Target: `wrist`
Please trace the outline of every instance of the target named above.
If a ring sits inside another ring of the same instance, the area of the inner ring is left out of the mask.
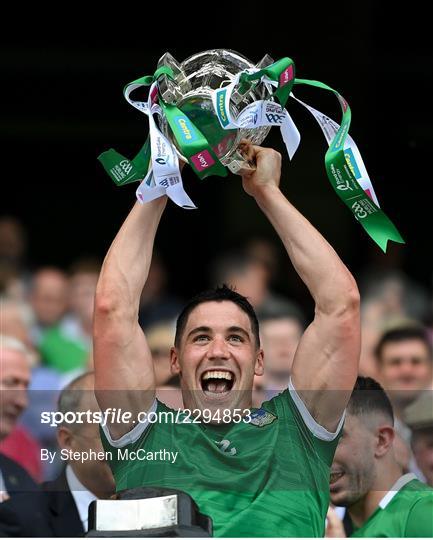
[[[274,199],[282,194],[280,189],[277,185],[271,184],[267,184],[259,187],[255,192],[253,196],[256,201],[260,206],[266,202]]]

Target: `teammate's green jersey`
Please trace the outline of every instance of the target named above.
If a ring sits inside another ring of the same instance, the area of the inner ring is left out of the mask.
[[[105,426],[102,437],[105,450],[113,455],[110,464],[115,478],[117,491],[143,486],[156,486],[184,490],[195,500],[201,512],[213,518],[214,536],[245,537],[320,537],[324,535],[325,521],[329,500],[329,481],[330,469],[342,423],[335,434],[330,433],[314,421],[295,390],[291,389],[264,403],[260,409],[253,409],[250,423],[235,423],[220,425],[185,423],[153,423],[144,428],[140,424],[117,441],[112,441]],[[159,459],[142,461],[125,459],[124,449],[154,451]],[[179,452],[176,461],[163,460],[160,451]],[[156,412],[172,411],[158,400]]]
[[[426,537],[433,538],[433,489],[417,480],[413,474],[408,474],[403,476],[381,501],[377,509],[362,526],[354,531],[352,537]]]

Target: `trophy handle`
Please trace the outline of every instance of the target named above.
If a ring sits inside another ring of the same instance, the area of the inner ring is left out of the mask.
[[[233,155],[230,162],[226,165],[232,173],[241,175],[243,170],[252,171],[256,170],[256,163],[253,161],[249,161],[245,159],[245,158],[238,149]]]

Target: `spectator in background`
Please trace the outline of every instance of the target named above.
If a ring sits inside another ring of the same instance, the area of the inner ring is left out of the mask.
[[[270,289],[270,285],[272,273],[275,268],[262,257],[240,252],[242,253],[229,253],[221,257],[214,262],[211,268],[211,285],[214,286],[224,283],[228,284],[240,294],[248,298],[248,299],[259,315],[261,310],[271,310],[275,307],[277,310],[280,303],[287,301],[286,298],[277,294]]]
[[[20,278],[16,270],[12,267],[10,263],[0,261],[0,297],[15,301],[22,301],[25,295],[24,291],[25,287],[24,282]]]
[[[270,399],[288,387],[293,360],[299,341],[305,329],[305,319],[300,309],[293,303],[286,301],[274,301],[269,309],[265,307],[258,312],[261,339],[266,360],[264,374],[260,379],[265,393],[265,399]]]
[[[370,377],[374,379],[378,379],[377,360],[375,354],[375,348],[388,322],[384,318],[381,304],[376,299],[364,300],[363,298],[361,306],[361,332],[362,336],[361,345],[361,351],[359,367],[359,373],[361,376]]]
[[[378,378],[386,391],[391,401],[394,412],[396,433],[394,443],[394,447],[397,460],[404,470],[417,471],[411,448],[411,430],[404,422],[404,411],[431,383],[433,372],[432,347],[425,329],[413,323],[409,324],[407,324],[386,331],[380,339],[375,349]]]
[[[175,320],[184,303],[176,297],[168,293],[167,288],[167,271],[159,254],[155,252],[153,255],[148,278],[141,294],[139,310],[139,323],[142,328],[146,328],[162,321]]]
[[[33,321],[33,315],[30,306],[22,300],[17,300],[6,297],[5,299],[0,297],[1,305],[1,333],[14,337],[23,343],[28,349],[33,350],[34,346],[31,337],[30,329]]]
[[[42,335],[45,331],[45,327],[35,322],[38,320],[48,324],[55,321],[54,312],[58,310],[53,307],[50,300],[45,301],[51,294],[50,287],[56,290],[57,276],[57,270],[50,268],[46,274],[44,270],[37,274],[36,281],[32,282],[31,295],[35,302],[36,310],[32,310],[31,306],[22,300],[18,301],[7,298],[1,300],[2,315],[1,319],[2,332],[17,339],[23,343],[31,353],[34,360],[32,366],[31,378],[28,395],[28,406],[21,416],[20,425],[16,427],[6,440],[1,445],[2,451],[8,455],[27,460],[22,463],[36,480],[40,480],[47,478],[48,470],[41,465],[39,458],[39,452],[40,446],[49,447],[52,451],[56,446],[54,429],[40,423],[40,413],[45,410],[52,410],[56,403],[57,391],[61,385],[61,378],[58,372],[44,365],[38,353],[34,349],[39,339],[31,339]],[[19,450],[25,447],[29,450],[22,454]],[[40,316],[35,321],[35,313]]]
[[[114,492],[114,481],[109,467],[104,459],[69,460],[65,470],[55,481],[44,483],[42,494],[24,493],[0,506],[0,535],[27,537],[37,536],[54,537],[81,537],[88,531],[88,505],[96,499],[108,499]],[[57,432],[59,447],[68,453],[76,451],[80,455],[92,451],[101,456],[103,451],[99,433],[99,423],[67,423],[59,425]],[[93,373],[85,373],[73,381],[60,393],[58,410],[63,413],[70,412],[75,413],[89,411],[94,412],[99,411],[93,391],[94,379]]]
[[[379,379],[375,354],[375,347],[382,334],[389,329],[398,326],[404,326],[411,321],[423,322],[427,319],[429,311],[428,295],[425,290],[399,271],[374,267],[365,272],[360,282],[361,298],[363,299],[361,312],[362,334],[362,343],[360,363],[360,374]]]
[[[429,485],[433,487],[433,396],[431,390],[426,390],[416,401],[405,410],[405,421],[412,431],[411,445],[417,469],[416,473],[418,477]]]
[[[275,243],[266,239],[257,237],[250,240],[247,244],[244,251],[245,255],[262,263],[268,273],[267,280],[271,285],[277,277],[279,266],[278,254]]]
[[[331,470],[330,481],[331,500],[334,505],[346,507],[353,523],[355,537],[433,537],[433,489],[418,481],[413,473],[402,475],[402,471],[394,456],[393,449],[394,432],[392,406],[385,392],[377,382],[368,378],[359,377],[348,405],[343,434],[337,448]],[[342,536],[341,527],[335,531],[335,514],[328,524],[327,537]]]
[[[175,332],[175,322],[162,322],[151,326],[146,329],[146,334],[149,347],[154,361],[155,377],[155,383],[157,387],[167,384],[173,376],[171,372],[170,363],[170,350],[173,343]]]
[[[32,339],[36,345],[42,341],[44,332],[60,323],[68,308],[69,294],[69,281],[67,275],[59,269],[52,267],[43,267],[36,272],[33,277],[30,288],[29,299],[35,318],[35,322],[32,331]]]
[[[154,364],[156,393],[157,398],[168,406],[175,409],[183,408],[182,393],[181,395],[179,375],[172,375],[170,364],[170,352],[174,341],[175,331],[175,321],[166,321],[150,326],[146,331],[147,340],[152,356]]]
[[[269,293],[268,288],[269,273],[261,261],[246,255],[240,254],[227,254],[218,259],[213,265],[212,274],[212,285],[218,285],[222,283],[226,283],[239,293],[247,298],[253,307],[257,310],[262,307],[265,300]]]
[[[30,379],[30,368],[34,358],[22,342],[11,336],[0,335],[0,392],[1,396],[0,419],[0,441],[3,442],[11,435],[15,428],[19,417],[27,405],[27,390]],[[28,459],[33,456],[30,447],[26,446],[24,451],[22,447],[20,454],[14,455],[14,460],[0,452],[0,503],[21,490],[36,490],[37,486],[26,470],[17,463],[16,458]]]
[[[396,429],[406,442],[410,443],[410,431],[404,423],[404,411],[406,407],[415,401],[422,391],[430,387],[432,381],[433,371],[432,345],[424,328],[416,325],[409,325],[392,329],[384,333],[378,343],[375,351],[376,355],[379,379],[390,398],[396,420]]]
[[[0,294],[5,294],[10,298],[21,302],[25,298],[29,277],[25,264],[25,260],[27,248],[27,235],[23,226],[19,220],[10,216],[2,216],[0,219]]]
[[[400,271],[395,269],[378,269],[377,267],[368,269],[360,280],[360,285],[361,295],[366,302],[375,302],[379,306],[381,313],[381,318],[389,323],[404,318],[409,318],[418,321],[423,322],[428,315],[430,310],[428,294],[422,287]]]
[[[90,350],[92,338],[92,334],[94,303],[94,299],[100,268],[100,262],[94,259],[89,258],[76,261],[71,268],[70,295],[70,314],[63,326],[68,335],[74,336],[85,345],[86,349]]]
[[[96,260],[90,259],[83,259],[76,262],[72,267],[71,272],[69,298],[69,311],[60,323],[45,331],[43,338],[38,345],[44,364],[53,368],[62,373],[76,373],[82,371],[86,368],[92,343],[93,303],[100,266]]]

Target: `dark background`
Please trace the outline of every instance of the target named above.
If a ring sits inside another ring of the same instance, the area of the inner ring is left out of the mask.
[[[391,244],[387,256],[373,243],[332,190],[324,168],[325,141],[318,125],[305,109],[289,99],[288,108],[300,130],[303,140],[292,164],[285,156],[282,183],[284,193],[329,240],[356,275],[368,265],[400,268],[423,285],[430,287],[432,276],[431,213],[431,164],[432,30],[429,16],[413,2],[400,9],[376,2],[294,6],[263,3],[259,5],[225,4],[129,6],[125,4],[78,7],[65,5],[50,9],[17,7],[17,15],[4,22],[11,32],[1,51],[1,68],[3,77],[2,190],[0,214],[16,215],[29,231],[29,264],[33,267],[49,263],[66,267],[80,255],[95,254],[102,258],[134,199],[135,186],[115,187],[97,160],[98,154],[111,147],[132,158],[144,142],[148,130],[146,118],[127,103],[121,94],[125,83],[153,72],[159,57],[168,49],[180,62],[195,52],[212,48],[233,48],[256,62],[267,52],[275,59],[289,55],[295,62],[298,77],[321,80],[341,92],[352,108],[352,126],[350,132],[360,148],[381,205],[406,240],[406,245]],[[274,239],[275,235],[251,198],[244,194],[238,177],[198,179],[189,169],[184,173],[185,188],[199,208],[193,212],[180,209],[170,202],[158,234],[157,244],[171,271],[171,287],[184,296],[207,285],[206,266],[220,252],[242,246],[247,238],[258,235]],[[341,118],[336,98],[329,93],[300,86],[296,95],[339,122]],[[281,250],[282,272],[276,288],[300,298],[305,294]],[[273,130],[265,143],[285,152],[278,130]]]

